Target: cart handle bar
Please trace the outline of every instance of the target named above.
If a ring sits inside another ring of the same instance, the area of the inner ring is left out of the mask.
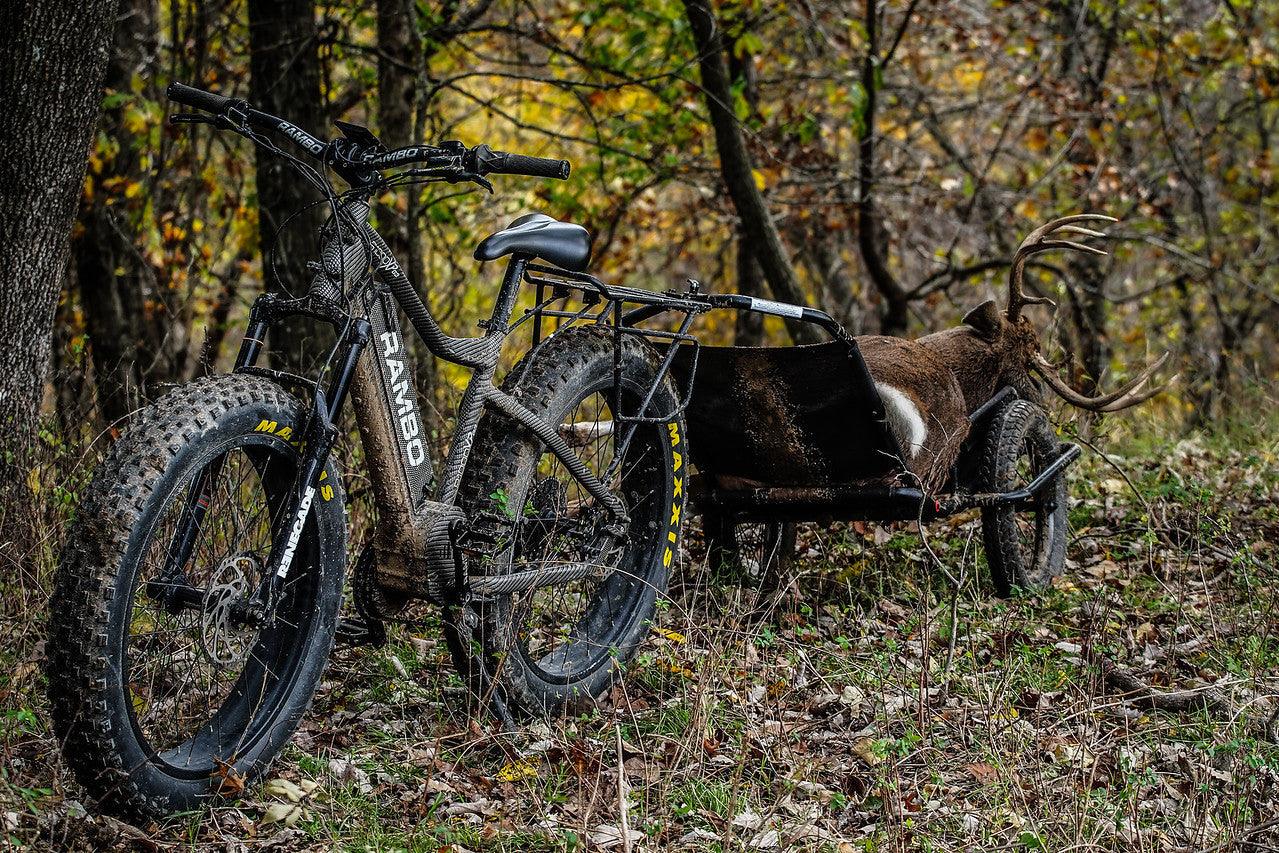
[[[961,494],[939,502],[938,515],[949,515],[967,509],[978,507],[992,507],[1012,504],[1019,506],[1036,497],[1058,477],[1064,469],[1076,460],[1081,454],[1080,446],[1073,443],[1067,443],[1056,458],[1030,483],[1020,489],[1010,492],[987,494]]]

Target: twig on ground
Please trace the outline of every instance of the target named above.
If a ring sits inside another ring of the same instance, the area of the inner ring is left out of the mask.
[[[1213,688],[1170,691],[1157,690],[1130,672],[1120,667],[1104,656],[1097,655],[1096,660],[1101,671],[1103,686],[1126,701],[1145,709],[1175,713],[1182,713],[1203,710],[1211,715],[1228,717],[1233,715],[1233,709],[1230,702]]]
[[[624,853],[631,853],[632,849],[629,827],[627,788],[624,763],[625,759],[620,724],[614,723],[616,743],[618,783],[617,788],[620,834]]]
[[[1279,827],[1279,816],[1244,830],[1238,836],[1209,848],[1199,850],[1199,853],[1219,853],[1237,845],[1241,843],[1247,843],[1247,839],[1251,836]],[[1183,847],[1178,849],[1178,853],[1189,853],[1197,848]]]

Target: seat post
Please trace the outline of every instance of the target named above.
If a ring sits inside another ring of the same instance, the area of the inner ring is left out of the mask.
[[[507,265],[499,292],[490,319],[486,325],[487,336],[505,336],[509,320],[513,311],[519,288],[526,267],[531,258],[525,253],[515,253]]]

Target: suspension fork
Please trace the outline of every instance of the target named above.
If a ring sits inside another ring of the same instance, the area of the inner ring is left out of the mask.
[[[271,612],[291,568],[295,551],[308,517],[318,482],[338,433],[334,422],[346,398],[358,360],[370,338],[371,326],[366,318],[351,319],[338,346],[345,347],[341,365],[327,392],[318,382],[313,393],[312,411],[303,434],[302,453],[297,476],[272,534],[271,556],[263,583],[251,609]],[[184,574],[207,513],[211,498],[210,493],[226,457],[220,455],[201,471],[189,489],[187,503],[166,555],[166,563],[159,579],[148,583],[147,592],[171,610],[202,605],[204,593],[190,584]],[[256,361],[269,324],[254,312],[237,358],[236,370],[250,366]]]
[[[266,567],[265,579],[253,602],[271,613],[292,568],[296,550],[304,529],[319,482],[339,431],[334,423],[345,401],[358,361],[371,336],[371,325],[366,318],[354,318],[348,325],[339,344],[344,349],[341,365],[327,392],[317,381],[315,388],[311,414],[304,432],[304,444],[297,477],[273,532],[270,559]]]

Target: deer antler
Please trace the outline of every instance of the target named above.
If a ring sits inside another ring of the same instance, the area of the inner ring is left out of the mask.
[[[1028,234],[1014,254],[1010,272],[1007,317],[1010,322],[1016,321],[1024,305],[1053,303],[1051,299],[1026,296],[1022,289],[1025,264],[1030,255],[1056,249],[1070,249],[1096,255],[1107,255],[1104,250],[1067,239],[1049,239],[1062,232],[1092,237],[1105,237],[1104,233],[1075,224],[1088,221],[1117,222],[1115,218],[1101,214],[1078,214],[1052,220]],[[1166,386],[1146,387],[1154,373],[1168,360],[1170,354],[1167,352],[1121,387],[1111,392],[1091,397],[1083,395],[1071,388],[1058,374],[1055,367],[1039,353],[1034,354],[1032,367],[1060,397],[1077,407],[1096,412],[1113,412],[1139,404],[1161,392]]]
[[[1006,314],[1009,321],[1017,321],[1023,306],[1037,304],[1054,304],[1050,298],[1026,296],[1022,289],[1025,264],[1030,255],[1056,249],[1071,249],[1097,255],[1106,255],[1105,251],[1085,244],[1063,239],[1046,239],[1059,231],[1079,234],[1089,237],[1103,237],[1104,233],[1073,224],[1085,221],[1117,222],[1115,218],[1100,214],[1078,214],[1053,220],[1036,229],[1026,236],[1014,254],[1009,277],[1009,297]]]
[[[1045,380],[1052,390],[1072,405],[1091,411],[1106,413],[1118,411],[1144,402],[1164,390],[1168,386],[1162,385],[1151,388],[1144,388],[1154,373],[1168,360],[1170,353],[1166,351],[1162,356],[1121,387],[1109,393],[1091,397],[1083,395],[1071,388],[1058,374],[1055,367],[1040,354],[1035,353],[1033,367]]]

